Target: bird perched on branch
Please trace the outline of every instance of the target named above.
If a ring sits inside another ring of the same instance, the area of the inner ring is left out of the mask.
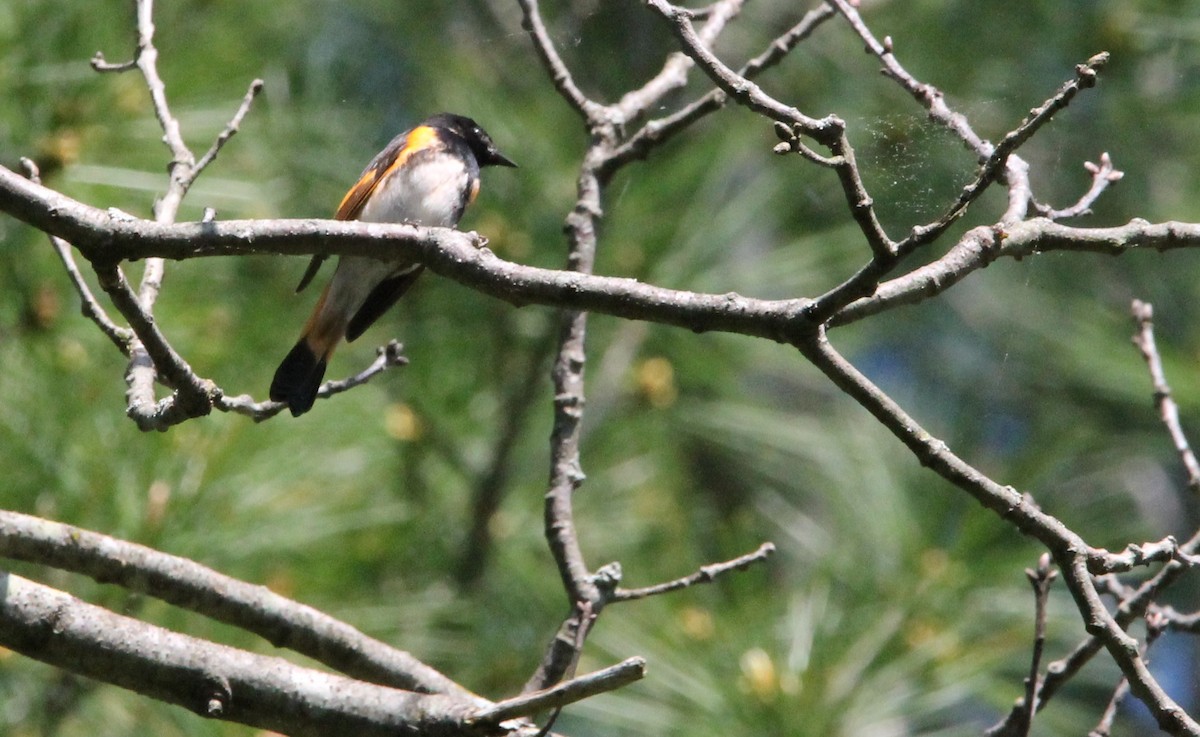
[[[335,219],[377,222],[403,222],[427,226],[455,227],[479,191],[481,166],[517,166],[499,151],[489,135],[471,118],[445,113],[432,116],[396,138],[372,160],[338,206]],[[423,270],[423,265],[410,259],[380,260],[371,257],[340,256],[333,278],[320,297],[294,348],[288,353],[274,375],[269,394],[271,400],[285,402],[294,417],[312,408],[331,355],[342,338],[352,342],[402,297]],[[317,272],[325,256],[313,257],[296,291],[304,289]]]

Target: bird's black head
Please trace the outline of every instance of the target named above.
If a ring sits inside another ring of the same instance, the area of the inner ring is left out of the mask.
[[[518,165],[500,152],[491,138],[473,119],[464,116],[448,113],[440,113],[427,119],[422,125],[448,130],[463,140],[471,150],[480,166],[494,165],[514,167]]]

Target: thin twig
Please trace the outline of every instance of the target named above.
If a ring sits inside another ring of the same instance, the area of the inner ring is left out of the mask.
[[[952,131],[982,160],[992,155],[993,147],[975,132],[966,116],[954,111],[946,104],[943,93],[935,86],[922,83],[906,71],[894,54],[894,46],[890,39],[878,40],[863,20],[854,4],[845,0],[828,0],[846,19],[848,23],[864,42],[868,52],[874,54],[883,64],[884,74],[896,81],[928,110],[931,119]]]
[[[163,430],[186,419],[209,414],[215,397],[221,393],[213,382],[198,377],[167,341],[151,315],[146,311],[119,268],[114,265],[104,266],[93,262],[101,286],[138,336],[131,344],[131,359],[127,375],[128,393],[128,414],[142,430]],[[161,380],[176,391],[172,396],[159,402],[154,402],[154,387],[156,380]]]
[[[597,614],[604,603],[588,569],[574,523],[573,495],[586,478],[582,468],[580,445],[585,399],[585,380],[587,312],[576,310],[562,311],[551,375],[554,395],[549,477],[544,500],[543,525],[547,542],[569,602],[578,610],[579,602],[586,602],[587,612]],[[568,246],[566,270],[589,276],[593,272],[597,246],[597,222],[601,216],[604,181],[597,168],[601,155],[617,137],[616,126],[609,121],[610,114],[579,95],[542,28],[536,0],[521,0],[527,27],[535,38],[535,44],[557,87],[582,116],[592,135],[577,181],[577,202],[566,218],[564,230]],[[575,642],[590,622],[568,617],[548,646],[538,667],[523,689],[526,693],[550,687],[562,679],[577,654]]]
[[[317,393],[318,398],[325,399],[367,383],[385,371],[408,364],[408,359],[403,353],[403,344],[393,339],[377,349],[375,358],[372,363],[355,375],[339,380],[331,380],[323,383]],[[249,417],[255,421],[260,422],[275,416],[287,408],[287,404],[283,402],[267,401],[256,401],[250,395],[227,396],[222,394],[215,399],[214,408],[220,411],[230,412]]]
[[[138,338],[131,343],[130,359],[127,371],[127,414],[143,430],[153,429],[162,430],[188,417],[206,415],[211,409],[211,395],[202,400],[202,396],[210,393],[198,391],[198,379],[168,343],[154,322],[152,314],[165,274],[165,264],[161,258],[147,258],[144,263],[141,283],[136,296],[129,289],[120,266],[114,262],[101,267],[93,263],[103,287],[126,318]],[[137,42],[134,60],[150,93],[152,107],[164,134],[162,140],[171,152],[172,159],[168,167],[169,181],[165,194],[154,206],[155,220],[160,223],[173,223],[186,189],[194,156],[183,141],[178,121],[170,112],[163,81],[157,70],[157,50],[154,44],[153,0],[136,0],[135,7]],[[177,394],[160,401],[155,401],[155,383],[159,378],[184,395]]]
[[[156,29],[153,20],[153,0],[136,0],[136,14],[137,48],[134,59],[145,80],[151,96],[152,107],[164,134],[163,141],[173,156],[172,167],[182,164],[190,167],[194,162],[194,157],[183,140],[178,120],[172,114],[166,97],[165,84],[158,72],[157,65],[158,52],[153,42]],[[172,217],[178,205],[177,200],[167,204]]]
[[[978,156],[981,168],[975,183],[968,185],[946,215],[940,221],[943,226],[932,225],[919,228],[901,245],[902,250],[917,247],[933,240],[997,177],[1003,174],[1009,184],[1009,207],[1001,221],[1006,224],[1016,222],[1024,218],[1033,199],[1028,176],[1028,164],[1012,153],[1026,139],[1012,136],[1031,135],[1061,107],[1066,105],[1077,89],[1064,96],[1061,90],[1042,108],[1034,110],[1028,120],[1030,131],[1018,133],[1025,125],[1019,126],[995,147],[976,133],[965,116],[951,109],[946,103],[944,94],[935,86],[919,82],[898,61],[891,38],[879,41],[869,29],[852,3],[845,0],[829,0],[846,19],[849,25],[864,41],[868,52],[874,54],[883,64],[883,72],[898,83],[927,109],[932,120],[953,132]],[[1099,54],[1077,68],[1077,81],[1085,88],[1095,83],[1095,73],[1107,58],[1107,54]]]
[[[120,63],[111,63],[106,60],[105,56],[101,51],[97,51],[90,60],[90,64],[94,71],[101,73],[119,73],[133,70],[137,68],[137,60],[136,56],[128,61]]]
[[[318,397],[327,398],[365,384],[379,374],[391,368],[407,365],[409,360],[403,353],[404,345],[396,340],[392,340],[377,349],[377,357],[369,366],[353,376],[340,380],[327,381],[322,384],[318,392]]]
[[[585,479],[580,455],[581,429],[585,402],[584,375],[586,356],[587,313],[578,309],[563,312],[551,375],[554,389],[554,423],[550,441],[551,467],[544,508],[545,534],[574,614],[564,621],[526,687],[526,691],[547,687],[564,677],[577,661],[585,636],[615,587],[616,580],[607,588],[597,584],[605,578],[603,569],[593,576],[587,567],[573,520],[573,494]],[[612,173],[611,156],[622,135],[623,125],[685,80],[690,63],[680,57],[670,57],[659,75],[616,105],[604,107],[582,95],[546,32],[536,0],[520,0],[526,29],[557,90],[582,117],[591,135],[577,182],[577,201],[565,224],[568,246],[566,270],[588,276],[593,271],[598,241],[597,224],[601,214],[604,188]],[[742,0],[722,0],[713,7],[702,33],[710,42],[741,7]]]
[[[943,94],[934,86],[917,82],[896,60],[890,43],[880,43],[863,23],[856,10],[844,0],[831,0],[867,43],[868,50],[884,61],[886,72],[929,108],[931,117],[957,133],[981,157],[981,165],[974,180],[964,187],[955,201],[941,217],[931,223],[914,227],[909,235],[895,246],[897,256],[902,257],[938,239],[1004,171],[1009,180],[1009,208],[995,230],[995,238],[983,238],[986,244],[1008,236],[1007,229],[1019,227],[1032,197],[1028,180],[1028,164],[1012,153],[1069,102],[1080,90],[1094,85],[1099,70],[1107,61],[1108,53],[1098,54],[1076,67],[1076,77],[1067,83],[994,146],[976,135],[965,117],[952,111],[945,103]],[[887,303],[886,285],[878,281],[894,262],[877,258],[845,282],[814,301],[808,313],[813,320],[833,319],[837,325],[847,322],[848,312],[861,314],[870,308],[874,312]],[[987,265],[994,257],[995,248],[975,249],[968,237],[943,259],[894,280],[898,299],[914,302],[943,290],[970,272]],[[989,256],[984,259],[962,259],[968,253]]]
[[[1058,112],[1066,108],[1074,97],[1082,90],[1095,86],[1099,72],[1107,62],[1110,56],[1106,51],[1090,57],[1085,63],[1076,66],[1076,77],[1062,85],[1058,91],[1040,106],[1030,111],[1029,115],[1019,125],[1004,136],[981,166],[975,181],[962,190],[958,199],[942,219],[948,224],[959,217],[974,200],[998,177],[1010,155],[1030,138]]]
[[[573,618],[576,625],[573,633],[574,639],[569,654],[569,662],[557,677],[558,681],[574,679],[576,671],[587,637],[595,623],[598,616],[597,611],[589,601],[577,602],[576,613]],[[561,714],[564,705],[557,705],[535,737],[546,737]],[[535,675],[522,691],[522,697],[530,695],[530,683],[547,680],[550,674],[557,673],[553,667],[540,667]],[[542,664],[552,666],[554,661],[548,660]],[[556,649],[552,646],[548,651],[552,652]]]
[[[606,568],[590,575],[573,521],[573,494],[585,479],[579,450],[585,401],[584,388],[587,312],[572,310],[563,313],[555,360],[551,373],[554,389],[554,424],[550,441],[551,465],[544,515],[545,534],[574,612],[562,624],[525,688],[526,692],[550,686],[570,673],[578,660],[586,635],[619,581],[619,566],[608,568],[614,578],[608,583]],[[615,105],[603,108],[580,92],[546,32],[536,0],[521,0],[525,27],[557,90],[583,118],[591,136],[577,182],[577,201],[565,224],[568,245],[567,270],[586,275],[592,274],[598,242],[596,225],[601,216],[604,187],[619,164],[613,163],[612,152],[624,134],[624,126],[672,90],[684,84],[692,61],[681,56],[670,56],[659,74]],[[722,0],[711,7],[701,36],[710,43],[740,9],[743,0]]]
[[[955,201],[941,217],[927,225],[915,227],[910,235],[898,244],[897,249],[900,253],[905,254],[935,240],[966,212],[967,208],[982,195],[1000,175],[1013,152],[1030,138],[1058,112],[1066,107],[1079,91],[1095,85],[1098,72],[1107,62],[1109,54],[1101,53],[1090,58],[1086,63],[1077,65],[1075,79],[1067,82],[1051,97],[1034,110],[1015,128],[1008,133],[992,149],[981,165],[973,181],[963,188]]]
[[[646,665],[644,658],[632,657],[613,666],[560,683],[552,687],[500,701],[469,716],[464,721],[469,725],[493,725],[519,717],[531,715],[549,708],[559,708],[592,696],[620,688],[644,677]]]
[[[731,97],[751,110],[783,122],[800,126],[805,134],[811,136],[824,143],[837,134],[837,130],[845,126],[842,122],[832,117],[821,119],[812,118],[793,107],[785,105],[771,97],[756,84],[744,78],[719,60],[702,41],[693,26],[690,15],[686,9],[673,5],[665,0],[647,0],[648,5],[657,12],[668,22],[681,44],[684,53],[691,57],[712,80]]]
[[[728,97],[721,88],[715,88],[671,114],[649,121],[611,153],[606,164],[607,168],[614,169],[630,161],[646,157],[651,150],[671,139],[707,115],[724,107]],[[824,22],[836,14],[828,4],[823,4],[809,12],[794,26],[771,42],[765,50],[742,66],[737,73],[747,79],[752,79],[762,72],[777,64],[800,43],[807,38]]]
[[[1022,259],[1040,253],[1055,251],[1077,251],[1117,256],[1136,250],[1166,250],[1200,247],[1200,224],[1179,222],[1150,223],[1138,218],[1120,226],[1104,228],[1074,227],[1043,218],[1034,218],[1017,223],[972,228],[942,258],[897,278],[880,283],[873,294],[850,303],[831,319],[831,326],[841,326],[901,305],[917,303],[940,294],[972,273],[1000,258]]]
[[[1200,549],[1200,532],[1196,532],[1193,537],[1178,547],[1176,554],[1161,570],[1131,592],[1123,585],[1115,590],[1112,576],[1103,576],[1097,579],[1097,586],[1101,586],[1121,599],[1114,616],[1120,627],[1128,627],[1134,620],[1147,612],[1156,596],[1176,581],[1185,569],[1191,565]],[[1044,704],[1097,653],[1101,646],[1098,637],[1090,636],[1077,645],[1068,655],[1051,664],[1039,691],[1039,701]],[[1134,300],[1132,309],[1138,328],[1133,340],[1147,360],[1156,388],[1156,404],[1159,391],[1157,385],[1160,377],[1169,401],[1170,393],[1153,338],[1152,308],[1149,304]],[[1120,694],[1115,693],[1109,708],[1113,710]],[[1177,626],[1177,620],[1167,618],[1171,626]],[[1189,471],[1189,487],[1193,477]],[[1192,456],[1189,448],[1187,455]]]
[[[770,96],[759,86],[735,72],[714,55],[702,42],[692,25],[686,10],[662,0],[647,0],[648,4],[669,23],[684,50],[716,85],[738,103],[755,112],[792,127],[797,135],[807,135],[829,148],[832,154],[827,160],[837,174],[852,216],[859,227],[873,254],[870,265],[825,298],[824,302],[811,304],[806,314],[812,322],[822,321],[844,304],[870,294],[878,280],[895,263],[896,245],[888,236],[879,222],[856,162],[854,151],[845,133],[845,122],[833,115],[818,119],[807,116],[795,107],[786,105]]]
[[[1022,737],[1028,736],[1037,708],[1037,697],[1039,674],[1046,638],[1046,626],[1047,604],[1050,588],[1058,573],[1051,567],[1051,560],[1049,554],[1042,554],[1036,570],[1026,569],[1026,575],[1033,588],[1035,597],[1035,633],[1029,675],[1026,679],[1026,690],[1023,709],[1019,724],[1018,734]]]
[[[1121,553],[1113,554],[1104,549],[1089,549],[1089,570],[1095,575],[1123,572],[1152,563],[1182,559],[1187,563],[1190,556],[1180,551],[1180,547],[1174,536],[1168,536],[1159,541],[1139,544],[1129,543]]]
[[[131,343],[135,335],[131,329],[117,325],[109,316],[96,299],[74,259],[71,245],[62,239],[51,235],[49,239],[76,291],[81,297],[81,314],[93,322],[121,353],[128,357],[131,351]]]
[[[1121,677],[1108,702],[1096,727],[1088,733],[1088,737],[1107,737],[1111,734],[1111,730],[1120,704],[1129,694],[1129,684],[1127,678]]]
[[[547,541],[569,601],[575,606],[579,602],[599,602],[599,592],[591,578],[574,526],[572,495],[585,478],[580,461],[580,429],[583,418],[587,312],[572,310],[563,312],[557,339],[557,350],[551,372],[554,394],[553,427],[550,439],[550,472],[544,504],[544,527]],[[602,212],[603,181],[597,170],[597,159],[617,137],[614,112],[587,97],[578,88],[550,38],[542,19],[537,0],[518,0],[523,12],[523,26],[530,35],[535,49],[558,92],[581,117],[591,136],[578,179],[576,204],[564,223],[568,246],[566,269],[586,275],[593,272],[597,241],[597,222]],[[561,635],[555,635],[532,679],[526,684],[525,692],[549,687],[562,678],[564,670],[556,666],[564,661]]]
[[[1033,209],[1039,214],[1052,220],[1058,220],[1072,218],[1090,214],[1092,205],[1108,187],[1123,178],[1125,173],[1115,168],[1111,158],[1107,152],[1103,152],[1100,157],[1100,163],[1085,162],[1084,167],[1091,175],[1091,185],[1088,190],[1075,204],[1063,209],[1054,209],[1036,202],[1032,202]]]
[[[1128,625],[1120,621],[1107,609],[1092,581],[1086,555],[1071,553],[1069,567],[1060,566],[1064,579],[1089,627],[1121,670],[1129,685],[1130,691],[1146,705],[1162,730],[1173,735],[1200,735],[1200,725],[1169,696],[1149,670],[1143,647],[1123,630]]]
[[[81,312],[84,317],[92,321],[111,342],[127,357],[130,352],[130,343],[134,335],[132,330],[117,325],[98,302],[86,281],[75,260],[71,245],[66,241],[56,236],[50,235],[49,240],[60,260],[75,290],[81,299]],[[33,160],[22,156],[20,160],[30,181],[41,185],[39,168]]]
[[[775,545],[766,541],[755,551],[724,562],[702,566],[698,571],[687,576],[657,585],[633,589],[617,588],[612,598],[613,602],[630,601],[680,590],[697,584],[710,583],[726,573],[744,570],[751,565],[764,561],[775,552]]]
[[[1036,698],[1039,670],[1046,639],[1046,627],[1047,605],[1050,588],[1057,575],[1056,571],[1052,568],[1049,554],[1042,554],[1036,571],[1026,571],[1035,593],[1035,638],[1026,693],[1027,709],[1026,734],[1032,724],[1033,716],[1037,709]]]
[[[1133,299],[1131,308],[1137,329],[1132,339],[1146,362],[1153,384],[1154,400],[1174,446],[1187,473],[1188,485],[1193,492],[1200,493],[1200,465],[1183,430],[1177,405],[1173,398],[1155,341],[1153,326],[1153,309],[1152,304]]]
[[[657,104],[670,92],[684,86],[687,81],[687,73],[695,63],[684,54],[677,52],[670,55],[660,72],[639,88],[626,94],[612,107],[620,113],[621,119],[626,125],[642,116],[648,109]],[[704,14],[705,22],[697,35],[705,45],[711,45],[729,22],[740,13],[745,0],[720,0],[709,7],[709,12]]]
[[[576,84],[568,68],[559,55],[541,17],[538,0],[517,0],[523,12],[522,26],[530,36],[535,50],[548,72],[555,87],[567,103],[577,111],[587,122],[589,126],[602,123],[606,115],[605,108],[585,95]]]
[[[570,676],[577,664],[587,637],[598,616],[598,610],[587,600],[580,600],[573,606],[570,614],[563,620],[543,655],[541,662],[522,688],[522,693],[532,693],[549,687]],[[598,592],[595,599],[603,606],[604,598]]]
[[[1103,594],[1111,596],[1119,602],[1134,596],[1136,592],[1136,588],[1125,584],[1114,574],[1104,574],[1093,577],[1097,590]]]
[[[251,83],[239,107],[232,118],[211,145],[207,152],[199,159],[193,168],[188,179],[188,187],[205,168],[214,161],[220,151],[229,140],[239,131],[241,123],[249,111],[255,99],[261,92],[265,83],[260,79],[255,79]]]
[[[1167,628],[1179,632],[1195,633],[1200,632],[1200,612],[1182,613],[1169,606],[1155,606],[1150,607],[1148,615],[1153,614],[1159,617]]]
[[[589,603],[589,612],[598,613],[603,604],[600,593],[587,567],[574,524],[572,496],[586,478],[582,469],[580,448],[582,423],[585,400],[584,389],[585,344],[587,312],[564,311],[559,333],[558,348],[551,373],[554,390],[554,418],[550,441],[551,466],[544,507],[545,534],[569,601]],[[596,245],[596,228],[602,185],[597,174],[586,165],[579,179],[579,198],[577,208],[567,217],[568,268],[588,275],[593,269]],[[561,679],[570,662],[574,662],[576,634],[585,623],[576,618],[574,630],[570,630],[572,619],[562,625],[569,630],[553,638],[534,676],[526,685],[526,691],[549,687]]]

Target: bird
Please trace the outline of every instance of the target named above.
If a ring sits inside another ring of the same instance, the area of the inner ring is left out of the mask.
[[[517,167],[516,163],[500,152],[490,136],[470,117],[440,112],[395,137],[367,166],[336,209],[335,219],[405,223],[434,227],[455,227],[480,190],[480,168],[490,166]],[[409,258],[383,259],[343,255],[296,343],[277,368],[268,392],[271,400],[285,403],[294,418],[306,413],[313,406],[330,357],[341,340],[353,341],[400,299],[424,269],[422,264]],[[315,276],[326,256],[314,255],[295,292],[303,290]]]

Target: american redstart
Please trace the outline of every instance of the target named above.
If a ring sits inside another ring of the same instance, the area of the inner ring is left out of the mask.
[[[480,188],[480,167],[495,165],[515,167],[515,163],[500,152],[488,134],[470,118],[442,112],[399,135],[372,160],[338,206],[335,219],[380,222],[403,222],[429,226],[455,227]],[[367,257],[340,256],[334,276],[322,294],[299,339],[275,373],[269,392],[271,400],[286,402],[294,417],[311,409],[331,355],[341,340],[353,341],[400,299],[420,274],[424,265],[406,258],[385,261]],[[319,254],[312,259],[296,290],[303,290],[318,271],[325,257]]]

